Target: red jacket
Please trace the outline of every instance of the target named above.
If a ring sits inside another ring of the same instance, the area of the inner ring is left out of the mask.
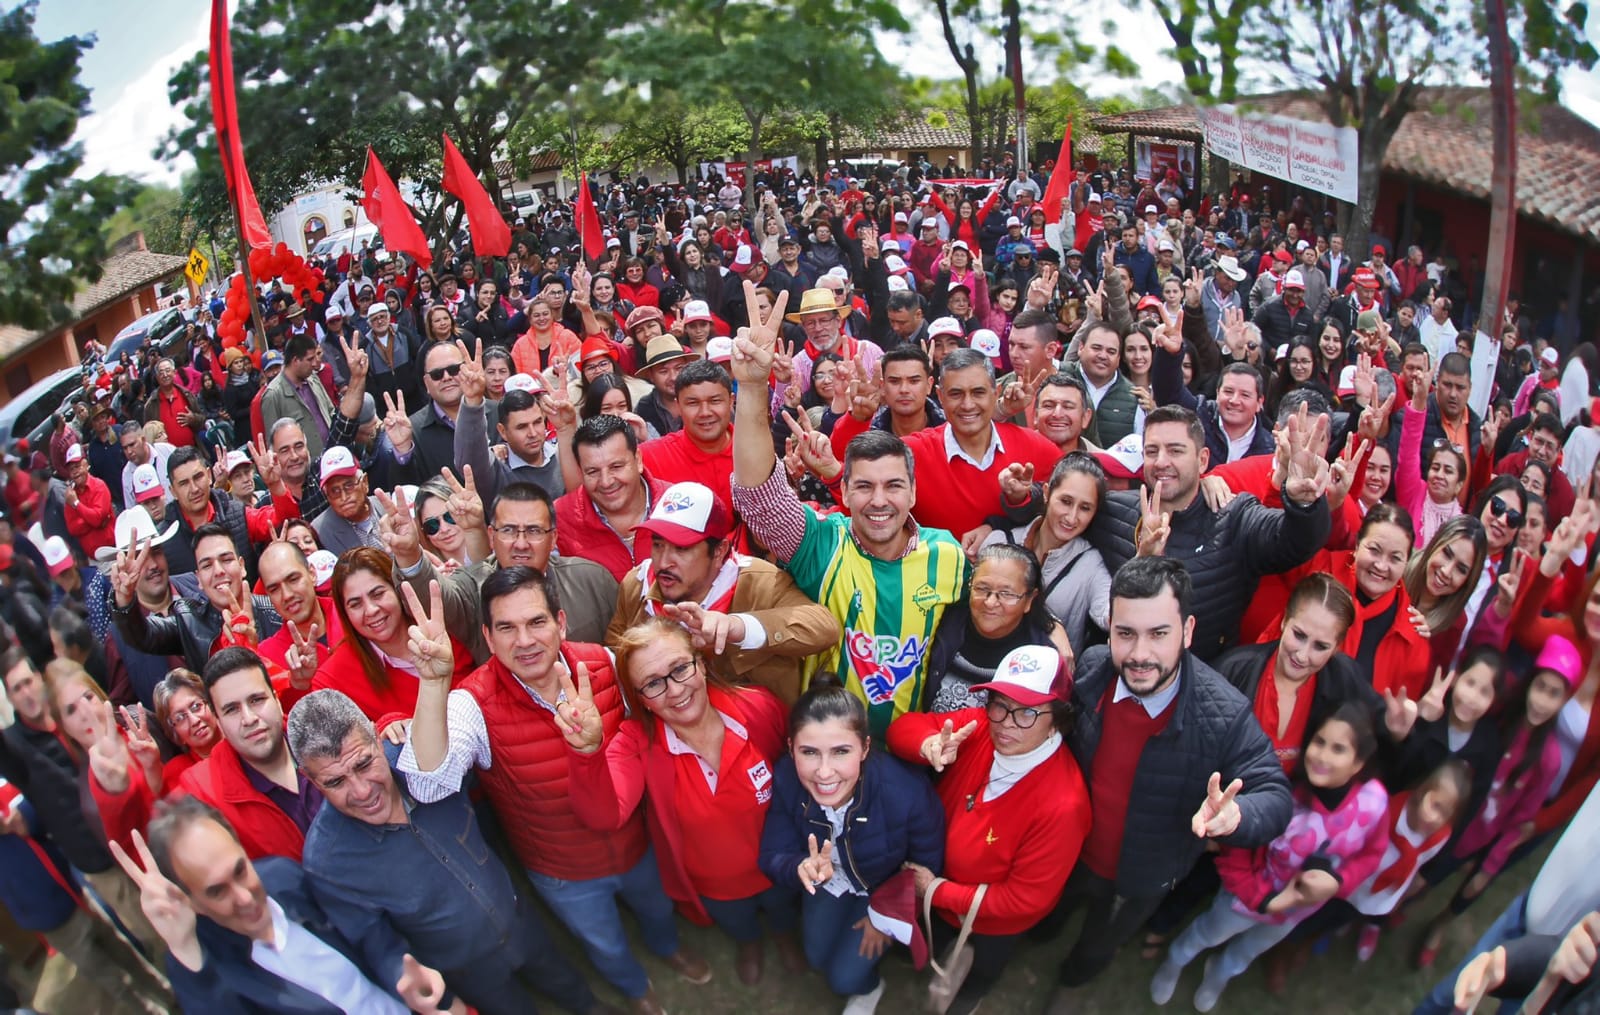
[[[956,761],[946,770],[937,787],[946,815],[945,882],[934,891],[933,906],[948,923],[959,927],[980,883],[989,886],[973,926],[975,934],[1016,935],[1032,927],[1053,909],[1077,860],[1091,825],[1090,796],[1081,772],[1063,741],[1051,758],[1028,773],[1000,798],[988,802],[976,799],[987,783],[995,754],[984,709],[972,708],[946,714],[908,713],[895,720],[888,729],[888,747],[898,758],[921,764],[920,745],[949,719],[957,729],[974,720],[980,726],[960,747]]]
[[[336,689],[349,696],[367,717],[381,730],[396,720],[409,719],[414,715],[419,681],[415,675],[400,669],[386,666],[387,686],[381,690],[372,684],[363,669],[352,639],[343,639],[319,666],[313,678],[311,690]],[[452,635],[451,643],[455,658],[454,681],[464,679],[475,667],[469,651]]]
[[[269,665],[269,672],[274,677],[273,685],[286,714],[308,691],[296,691],[287,680],[287,651],[294,644],[290,626],[286,621],[275,634],[260,642],[256,648],[258,653]],[[333,601],[329,598],[318,596],[317,601],[321,609],[327,628],[324,636],[318,639],[316,648],[318,667],[326,663],[332,652],[343,640],[343,631]]]
[[[586,489],[581,486],[556,499],[557,549],[564,556],[581,557],[595,562],[606,568],[620,582],[629,570],[650,557],[651,540],[648,531],[636,530],[631,553],[620,536],[601,518]],[[647,470],[643,475],[647,488],[646,514],[670,484],[652,478]]]
[[[65,521],[68,532],[76,538],[85,556],[93,560],[97,549],[115,544],[114,530],[115,512],[110,491],[106,484],[97,477],[89,475],[84,489],[78,493],[77,504],[67,503],[65,507]]]
[[[640,862],[648,846],[643,816],[637,809],[616,831],[594,832],[577,815],[571,789],[565,739],[552,712],[536,703],[522,684],[498,659],[491,659],[459,684],[478,702],[490,741],[492,765],[478,774],[519,862],[530,871],[564,880],[580,881],[624,873]],[[624,717],[623,701],[609,654],[602,646],[567,641],[561,646],[562,658],[574,673],[579,662],[587,664],[596,708],[600,711],[607,740],[615,737]]]
[[[183,773],[176,791],[190,794],[219,810],[235,831],[248,856],[253,860],[268,856],[282,856],[299,862],[302,856],[304,835],[294,821],[275,804],[251,785],[244,771],[244,763],[229,743],[222,741],[207,758]]]
[[[665,890],[689,919],[704,926],[712,923],[684,863],[685,850],[717,850],[720,842],[690,830],[688,842],[675,804],[677,763],[669,752],[659,727],[652,738],[637,719],[624,720],[615,736],[608,739],[603,751],[585,754],[568,749],[568,767],[574,810],[586,826],[604,833],[622,829],[638,811],[642,797],[646,804],[646,818]],[[708,686],[712,706],[746,727],[749,745],[767,761],[769,779],[785,749],[788,710],[774,694],[761,687],[744,687],[732,692]],[[756,868],[757,855],[725,856],[728,864]],[[766,789],[770,803],[770,783]]]

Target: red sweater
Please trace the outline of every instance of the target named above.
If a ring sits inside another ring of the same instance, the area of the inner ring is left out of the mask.
[[[181,778],[176,792],[189,793],[220,811],[235,831],[248,856],[253,860],[268,856],[284,856],[298,863],[302,857],[304,835],[294,821],[272,801],[252,786],[244,771],[244,763],[231,746],[224,740],[216,746],[208,758],[186,771]]]
[[[978,800],[987,784],[995,753],[984,709],[972,708],[949,714],[908,713],[891,723],[887,734],[890,750],[904,760],[921,764],[920,745],[949,719],[958,729],[976,719],[980,728],[961,745],[956,760],[939,780],[938,791],[946,813],[945,882],[934,891],[933,906],[948,923],[958,927],[969,910],[978,884],[990,886],[972,927],[977,934],[1013,935],[1028,930],[1055,907],[1091,827],[1090,797],[1081,774],[1063,741],[1052,757],[1032,770],[997,800]]]
[[[76,538],[85,556],[92,560],[99,548],[115,545],[114,530],[115,512],[110,491],[106,484],[97,477],[89,475],[84,489],[79,492],[76,504],[70,503],[65,504],[65,521],[68,532]]]
[[[1150,718],[1137,698],[1130,697],[1118,702],[1112,701],[1119,682],[1111,681],[1099,705],[1102,715],[1102,732],[1089,783],[1094,822],[1082,852],[1082,860],[1092,872],[1110,881],[1116,881],[1129,801],[1138,763],[1147,741],[1164,730],[1175,710],[1176,697],[1158,717]]]
[[[771,887],[757,865],[761,833],[771,800],[773,771],[785,748],[787,709],[773,693],[757,686],[728,691],[713,686],[707,688],[712,707],[744,727],[749,738],[741,738],[731,729],[725,734],[715,793],[709,791],[696,756],[671,754],[658,721],[652,736],[637,719],[626,720],[602,750],[587,755],[568,749],[568,770],[574,810],[586,826],[602,833],[625,828],[645,798],[647,823],[666,892],[688,918],[702,925],[711,924],[700,898],[744,898]]]
[[[922,526],[947,530],[958,538],[983,524],[986,518],[1000,513],[999,475],[1008,465],[1021,462],[1033,464],[1036,476],[1047,477],[1062,454],[1055,444],[1036,431],[1005,422],[995,422],[995,432],[1004,448],[995,450],[988,468],[980,470],[963,458],[947,456],[945,445],[947,423],[914,433],[903,439],[913,452],[919,495],[911,513]],[[847,414],[837,421],[830,440],[836,456],[843,462],[850,439],[866,431],[869,425]]]
[[[733,447],[731,437],[721,452],[710,454],[700,448],[682,430],[648,441],[640,446],[639,453],[645,471],[653,478],[667,485],[683,482],[698,482],[707,487],[720,497],[725,507],[731,512],[733,508],[731,485],[733,469]]]
[[[619,535],[601,517],[587,491],[581,486],[556,499],[557,547],[562,556],[581,557],[602,565],[620,582],[633,567],[650,557],[651,538],[647,531],[636,531],[631,552]],[[643,479],[648,488],[646,514],[670,484],[653,478],[647,468]]]

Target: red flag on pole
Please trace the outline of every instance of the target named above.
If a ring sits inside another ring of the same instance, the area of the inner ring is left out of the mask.
[[[240,140],[231,49],[230,23],[226,0],[213,0],[209,58],[212,108],[225,184],[231,205],[238,217],[243,239],[251,249],[271,248],[273,244],[248,174]]]
[[[444,134],[444,168],[442,182],[443,188],[460,200],[465,207],[470,228],[473,251],[479,256],[504,256],[509,252],[511,241],[510,230],[492,199],[449,136]]]
[[[575,225],[578,231],[585,255],[592,260],[599,260],[605,253],[605,244],[599,217],[590,192],[586,173],[580,175],[574,207]]]
[[[412,213],[371,147],[369,146],[363,180],[364,195],[362,205],[368,220],[378,228],[387,250],[410,255],[424,266],[431,264],[431,253],[425,238]]]
[[[1056,223],[1060,218],[1060,205],[1062,200],[1068,196],[1070,185],[1074,178],[1074,173],[1071,162],[1071,149],[1072,123],[1069,118],[1063,142],[1042,201],[1047,223]]]

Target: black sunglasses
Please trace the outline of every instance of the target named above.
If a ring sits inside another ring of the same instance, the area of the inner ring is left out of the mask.
[[[1508,525],[1514,529],[1522,527],[1524,520],[1523,511],[1511,508],[1498,496],[1493,496],[1489,503],[1491,514],[1495,517],[1504,517]]]
[[[455,520],[450,512],[447,511],[443,514],[426,519],[421,522],[421,529],[430,537],[436,536],[444,524],[456,525]]]
[[[428,371],[427,376],[435,382],[439,382],[448,377],[454,377],[458,375],[462,368],[462,364],[458,363]]]

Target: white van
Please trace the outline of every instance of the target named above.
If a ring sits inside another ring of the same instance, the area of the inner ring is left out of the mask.
[[[309,257],[319,258],[338,255],[347,251],[359,250],[364,240],[373,248],[382,248],[382,241],[376,226],[369,224],[349,229],[343,229],[324,238],[310,251]]]

